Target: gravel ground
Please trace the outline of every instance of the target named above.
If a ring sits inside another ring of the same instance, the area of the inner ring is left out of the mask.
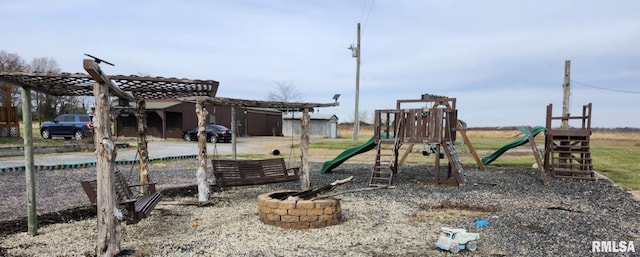
[[[286,189],[298,189],[296,182],[247,187],[212,192],[210,206],[197,207],[194,187],[179,187],[195,183],[195,160],[156,164],[152,165],[152,179],[164,187],[167,194],[149,217],[134,225],[123,225],[122,248],[125,254],[133,256],[450,256],[450,253],[436,249],[434,245],[442,226],[463,228],[481,235],[477,252],[460,251],[459,256],[598,256],[602,253],[591,253],[592,241],[633,241],[637,253],[619,253],[614,256],[640,256],[640,204],[625,190],[605,179],[592,181],[549,178],[549,187],[543,186],[536,169],[509,169],[489,167],[487,172],[477,171],[467,172],[467,186],[434,186],[431,182],[434,176],[432,167],[416,165],[402,167],[394,182],[396,188],[349,193],[340,195],[343,219],[340,224],[318,229],[293,230],[266,225],[258,221],[257,196],[263,193]],[[92,256],[95,245],[96,219],[89,214],[81,217],[68,217],[67,221],[41,226],[35,238],[22,232],[0,234],[0,256]],[[77,181],[95,177],[91,169],[37,171],[37,192],[39,213],[50,213],[75,207],[86,208],[88,201]],[[24,217],[24,176],[22,172],[0,173],[1,199],[0,213],[4,226]],[[336,189],[335,192],[367,187],[371,164],[346,163],[330,174],[318,175],[321,163],[311,163],[311,181],[318,186],[353,175],[353,181]],[[488,226],[480,228],[474,227],[474,221],[479,219],[490,221]],[[198,228],[191,227],[192,220],[198,220]],[[130,167],[119,167],[127,175]]]

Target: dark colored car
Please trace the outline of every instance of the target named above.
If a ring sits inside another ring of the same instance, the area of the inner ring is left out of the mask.
[[[48,121],[41,124],[40,131],[42,138],[47,139],[51,139],[54,137],[63,137],[68,140],[74,138],[72,139],[80,140],[84,138],[93,136],[94,128],[92,123],[93,115],[89,114],[61,114],[52,121]]]
[[[231,142],[232,139],[231,130],[224,126],[220,125],[211,124],[207,124],[205,127],[207,141],[214,143],[219,142]],[[198,128],[196,128],[189,130],[184,131],[182,137],[186,141],[197,141],[197,136]]]

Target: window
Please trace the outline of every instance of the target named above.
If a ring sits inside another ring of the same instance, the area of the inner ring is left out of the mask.
[[[64,115],[64,117],[63,115],[59,121],[62,122],[75,122],[75,117],[70,115]]]
[[[91,121],[91,120],[90,116],[79,116],[80,122],[85,122],[90,123]]]

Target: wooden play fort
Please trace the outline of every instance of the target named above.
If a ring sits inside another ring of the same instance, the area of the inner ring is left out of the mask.
[[[547,105],[546,123],[545,152],[544,166],[546,170],[550,171],[553,176],[562,178],[595,179],[590,149],[591,121],[591,115],[592,103],[583,106],[581,116],[552,116],[552,104]],[[568,124],[570,120],[576,121],[580,121],[580,126],[570,127]],[[561,121],[568,125],[558,127],[554,127],[554,121]]]
[[[423,93],[421,99],[405,100],[397,100],[396,109],[376,110],[374,120],[374,136],[377,147],[374,166],[370,178],[370,186],[390,185],[393,181],[393,176],[398,172],[398,168],[410,152],[415,144],[434,145],[435,157],[435,183],[439,184],[444,181],[440,177],[440,156],[446,156],[448,163],[448,170],[446,179],[453,178],[458,185],[465,185],[464,169],[457,155],[454,145],[456,138],[456,129],[458,125],[456,105],[456,99],[443,96],[437,96]],[[424,103],[428,107],[413,109],[402,109],[401,105],[405,103]],[[400,147],[408,144],[408,148],[400,157]],[[470,150],[480,165],[480,159],[470,145]],[[465,131],[460,131],[462,135]]]
[[[11,105],[11,87],[5,86],[0,86],[0,95],[2,95],[0,107],[0,137],[19,137],[19,117],[17,107]]]

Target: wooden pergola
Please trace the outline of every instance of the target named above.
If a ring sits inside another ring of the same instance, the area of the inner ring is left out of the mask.
[[[234,107],[248,107],[301,108],[306,116],[302,121],[303,127],[308,127],[309,117],[308,108],[338,106],[338,102],[325,104],[311,103],[288,103],[246,100],[215,97],[219,85],[218,81],[139,76],[126,76],[122,75],[108,76],[100,69],[99,60],[83,59],[83,67],[88,74],[75,73],[45,74],[0,72],[0,81],[21,87],[22,101],[22,116],[24,135],[25,172],[27,189],[28,225],[28,234],[37,235],[36,209],[31,102],[31,90],[55,96],[94,96],[95,101],[94,122],[94,143],[96,148],[98,229],[96,254],[110,256],[118,254],[120,250],[120,222],[117,216],[113,174],[115,167],[116,150],[111,139],[110,97],[116,96],[122,104],[132,101],[137,102],[138,132],[138,148],[140,159],[140,181],[145,184],[148,180],[148,153],[146,137],[145,99],[191,98],[196,100],[200,131],[204,132],[204,118],[207,112],[201,107],[204,102]],[[208,198],[208,185],[206,181],[206,146],[204,133],[199,133],[199,153],[201,166],[197,175],[199,188],[204,187],[199,196],[204,195]],[[303,171],[301,182],[303,188],[310,187],[308,167],[308,134],[303,133],[301,140]],[[235,138],[233,138],[233,149],[235,158]]]
[[[204,132],[204,127],[206,112],[203,108],[204,103],[209,103],[214,105],[231,106],[232,119],[231,122],[233,131],[237,131],[237,123],[235,119],[235,108],[257,107],[262,108],[292,109],[302,111],[303,115],[301,121],[301,168],[301,189],[304,190],[310,189],[311,186],[309,172],[309,158],[308,150],[309,140],[308,131],[310,118],[309,111],[314,108],[325,107],[334,107],[340,105],[337,101],[330,103],[313,103],[291,102],[282,102],[236,99],[232,98],[212,97],[195,97],[187,100],[196,102],[196,111],[198,114],[198,122],[200,130]],[[199,138],[199,149],[201,161],[200,165],[202,169],[206,170],[206,155],[202,155],[203,152],[206,153],[206,146],[204,138]],[[232,133],[232,158],[236,160],[236,133]],[[204,200],[203,195],[200,195],[200,201]]]

